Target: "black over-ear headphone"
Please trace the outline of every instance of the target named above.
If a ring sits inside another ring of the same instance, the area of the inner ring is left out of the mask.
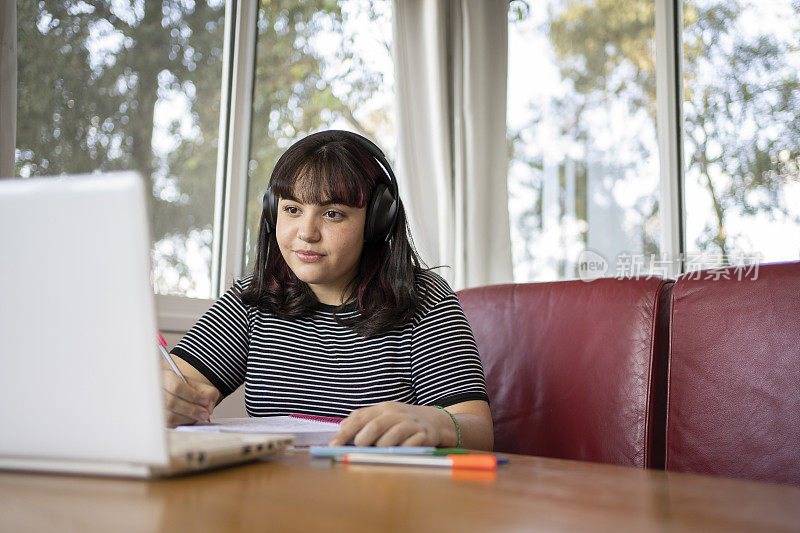
[[[360,145],[373,156],[382,168],[387,178],[386,182],[377,184],[368,202],[367,207],[365,227],[365,241],[374,242],[388,241],[392,233],[397,220],[399,197],[397,182],[394,174],[384,154],[377,145],[361,135],[352,132],[341,130],[329,130],[313,134],[309,137],[325,136],[330,141],[336,141],[346,137]],[[272,193],[271,183],[263,197],[263,216],[267,232],[275,231],[278,212],[278,198]]]

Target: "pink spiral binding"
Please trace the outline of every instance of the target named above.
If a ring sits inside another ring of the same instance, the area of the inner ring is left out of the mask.
[[[332,417],[320,416],[301,414],[289,414],[290,417],[321,422],[334,423],[339,424],[344,418],[338,417]]]

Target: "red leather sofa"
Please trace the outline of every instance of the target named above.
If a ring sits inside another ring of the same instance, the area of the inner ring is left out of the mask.
[[[495,450],[499,451],[645,467],[663,465],[663,410],[665,358],[663,338],[666,308],[658,306],[673,283],[654,278],[637,280],[600,279],[591,282],[575,281],[503,285],[469,289],[459,292],[459,298],[473,330],[484,367],[495,429]]]
[[[800,262],[761,266],[742,280],[738,270],[693,273],[679,277],[677,281],[652,278],[513,284],[471,288],[459,292],[459,298],[472,327],[485,370],[495,429],[495,451],[517,453],[800,484]]]
[[[713,474],[765,481],[800,484],[800,263],[760,265],[757,276],[743,277],[740,271],[729,269],[718,279],[682,277],[676,282],[671,295],[666,466],[668,470]]]

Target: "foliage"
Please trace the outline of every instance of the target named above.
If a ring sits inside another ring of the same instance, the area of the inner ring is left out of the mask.
[[[726,228],[726,217],[734,211],[741,215],[789,213],[781,195],[782,187],[791,179],[797,180],[798,176],[787,171],[800,154],[800,130],[797,117],[800,106],[800,77],[787,58],[798,51],[797,43],[782,42],[773,35],[745,36],[738,26],[744,7],[738,0],[716,0],[709,2],[685,2],[684,14],[685,150],[688,157],[687,177],[693,176],[704,184],[711,198],[716,224],[708,227],[696,244],[702,251],[715,249],[726,257],[734,251],[735,244]],[[643,0],[567,0],[561,9],[550,10],[550,37],[564,77],[571,81],[577,100],[571,121],[580,125],[581,102],[601,92],[625,99],[631,106],[646,109],[655,123],[656,105],[653,1]],[[794,2],[796,14],[800,5]]]

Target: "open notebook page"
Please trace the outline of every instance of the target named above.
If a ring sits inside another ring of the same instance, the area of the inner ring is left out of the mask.
[[[223,418],[217,419],[207,424],[202,424],[179,426],[175,429],[179,431],[202,432],[224,432],[278,434],[291,434],[295,436],[294,446],[326,445],[339,429],[339,424],[334,422],[311,420],[289,416],[276,416],[272,417]]]

